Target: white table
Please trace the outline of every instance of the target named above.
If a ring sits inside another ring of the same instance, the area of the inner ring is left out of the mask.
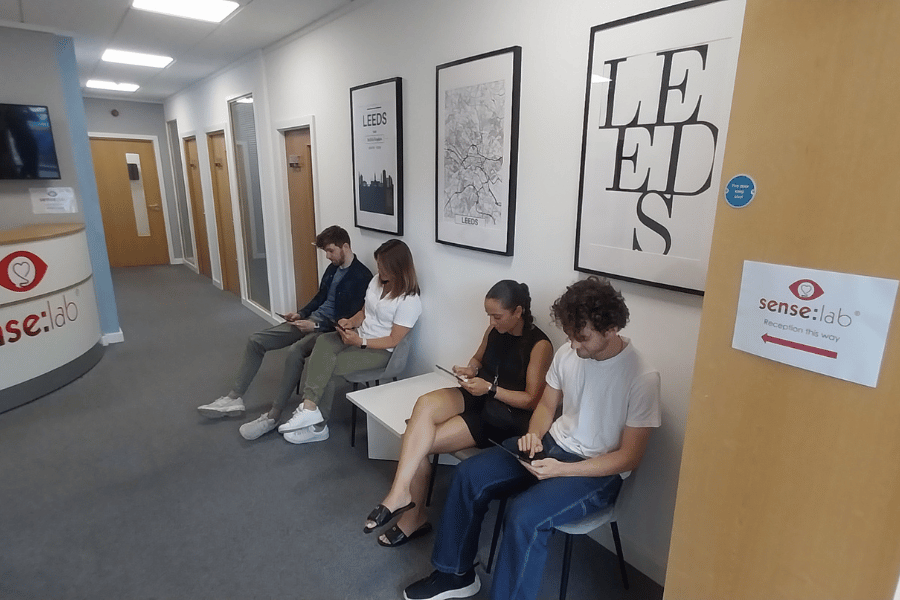
[[[416,402],[421,395],[440,388],[459,387],[454,377],[442,372],[433,372],[393,382],[346,393],[347,399],[367,414],[368,449],[369,459],[398,460],[400,451],[400,436],[405,432],[407,419],[409,419]],[[441,456],[441,464],[454,464],[459,461],[448,456]]]

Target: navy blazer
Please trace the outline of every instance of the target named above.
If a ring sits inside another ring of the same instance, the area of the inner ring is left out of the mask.
[[[372,272],[355,256],[346,273],[337,286],[335,300],[335,320],[352,317],[363,308],[366,290],[373,276]],[[333,278],[339,267],[330,263],[323,276],[317,293],[307,305],[297,311],[301,319],[305,319],[322,305],[326,300]],[[333,326],[322,323],[320,329],[326,331],[333,330]]]

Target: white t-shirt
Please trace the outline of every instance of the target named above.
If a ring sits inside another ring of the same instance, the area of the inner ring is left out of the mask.
[[[419,295],[407,295],[394,298],[387,297],[381,298],[383,290],[380,280],[377,275],[369,283],[365,296],[365,318],[357,333],[362,337],[368,339],[387,337],[390,333],[394,324],[409,328],[414,326],[422,312],[422,303]]]
[[[606,360],[581,359],[568,343],[557,351],[546,377],[547,384],[563,392],[561,416],[554,421],[549,431],[554,440],[565,450],[588,459],[618,449],[624,427],[658,427],[661,423],[659,402],[660,390],[659,372],[647,364],[628,339],[623,337],[627,345],[618,355]]]

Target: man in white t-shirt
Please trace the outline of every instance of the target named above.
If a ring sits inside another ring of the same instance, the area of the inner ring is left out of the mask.
[[[547,557],[547,543],[554,527],[581,519],[614,503],[624,478],[640,463],[652,428],[660,426],[659,373],[647,364],[628,339],[618,334],[628,321],[628,310],[621,295],[606,281],[594,277],[572,284],[551,308],[553,319],[565,332],[571,344],[558,349],[546,378],[547,386],[531,419],[528,434],[505,441],[504,446],[533,459],[530,464],[497,447],[460,463],[452,481],[431,558],[436,571],[406,588],[404,598],[408,600],[429,600],[470,597],[478,592],[481,583],[474,569],[481,524],[491,499],[509,498],[490,598],[497,600],[532,599],[537,597]],[[554,418],[561,404],[561,417]]]

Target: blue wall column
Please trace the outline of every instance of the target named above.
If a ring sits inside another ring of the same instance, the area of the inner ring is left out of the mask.
[[[68,120],[75,167],[81,193],[81,206],[84,216],[88,244],[98,305],[101,331],[103,335],[121,333],[110,269],[89,140],[83,100],[78,75],[72,37],[57,36],[57,55],[61,83]]]

